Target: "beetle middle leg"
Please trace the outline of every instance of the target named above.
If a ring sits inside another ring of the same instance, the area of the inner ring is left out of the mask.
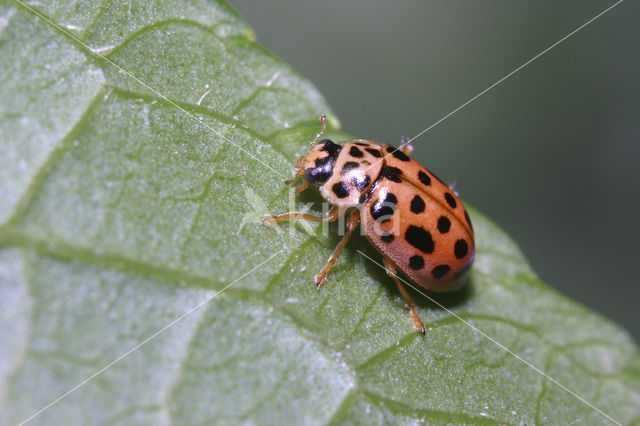
[[[360,211],[356,208],[349,216],[346,222],[346,232],[341,240],[332,253],[323,269],[314,277],[315,283],[318,289],[326,279],[329,272],[337,260],[348,241],[351,235],[360,222]]]
[[[423,322],[417,313],[414,302],[406,290],[397,277],[396,272],[396,266],[390,259],[385,256],[383,256],[384,265],[387,273],[394,281],[398,289],[408,306],[410,311],[411,317],[413,321],[414,328],[418,329],[424,336],[425,333],[425,327]]]
[[[336,206],[332,206],[325,216],[321,217],[316,216],[311,214],[295,212],[290,212],[282,214],[276,215],[267,215],[262,217],[262,221],[268,224],[273,224],[284,221],[289,220],[307,220],[315,222],[332,222],[338,219],[341,215],[340,209]]]

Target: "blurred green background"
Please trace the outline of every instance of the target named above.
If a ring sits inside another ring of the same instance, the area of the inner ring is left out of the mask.
[[[640,1],[626,0],[586,27],[417,139],[413,156],[445,180],[457,182],[462,198],[491,216],[515,238],[541,278],[555,288],[623,325],[640,342],[640,324],[637,305],[640,300],[640,231],[638,224],[640,213]],[[315,83],[341,120],[343,129],[358,137],[398,144],[402,135],[412,137],[615,3],[611,1],[397,1],[340,1],[230,0],[255,30],[259,41]]]

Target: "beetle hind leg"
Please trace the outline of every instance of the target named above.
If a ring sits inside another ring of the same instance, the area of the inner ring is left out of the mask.
[[[384,264],[386,272],[394,281],[399,291],[407,304],[408,308],[409,308],[411,317],[413,321],[414,328],[420,331],[421,334],[425,335],[425,327],[423,322],[417,313],[414,302],[404,287],[399,280],[396,273],[396,265],[388,258],[384,255]]]
[[[401,139],[400,151],[407,155],[411,154],[413,150],[413,146],[411,144],[411,139],[405,136],[404,135]]]

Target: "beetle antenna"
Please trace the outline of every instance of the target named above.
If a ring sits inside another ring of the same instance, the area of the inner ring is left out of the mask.
[[[320,137],[325,132],[326,128],[326,115],[322,114],[320,117],[321,128],[320,132],[316,135],[315,139],[311,142],[311,147],[315,146],[315,145]]]

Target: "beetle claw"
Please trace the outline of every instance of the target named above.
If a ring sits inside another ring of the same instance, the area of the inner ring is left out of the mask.
[[[314,277],[314,284],[315,284],[318,291],[326,279],[326,275],[320,274],[319,274]]]

